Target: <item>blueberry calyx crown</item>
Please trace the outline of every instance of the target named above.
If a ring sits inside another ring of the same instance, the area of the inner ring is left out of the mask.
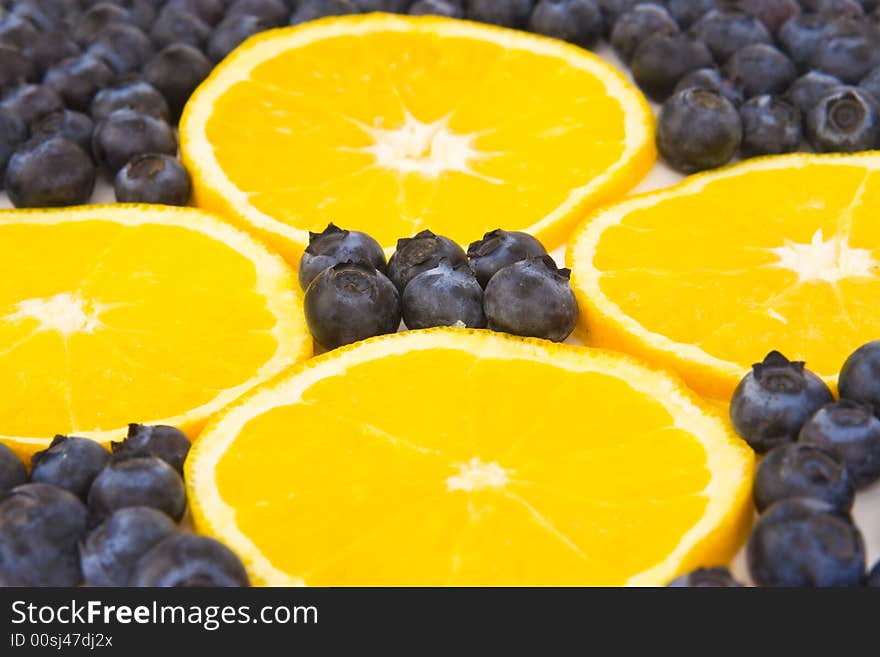
[[[866,108],[859,97],[850,91],[846,91],[830,101],[828,108],[828,116],[830,121],[838,131],[846,133],[855,132],[859,130],[866,117],[867,112]]]
[[[320,233],[309,232],[309,244],[305,251],[311,255],[321,255],[327,247],[335,243],[349,234],[349,231],[340,228],[331,223]]]
[[[571,270],[567,268],[558,268],[552,257],[548,255],[543,255],[531,259],[531,260],[541,262],[551,274],[553,274],[558,280],[567,282],[570,280]]]
[[[502,245],[503,241],[501,235],[502,229],[496,229],[484,234],[483,238],[470,244],[467,250],[467,256],[470,258],[476,258],[485,256],[492,253]]]
[[[769,352],[762,362],[753,365],[754,377],[761,387],[770,392],[795,393],[801,392],[806,386],[805,365],[804,361],[790,361],[782,354],[776,350]]]
[[[874,418],[872,409],[869,407],[854,401],[846,399],[843,399],[828,408],[828,417],[835,425],[848,427],[863,426],[871,422]]]
[[[51,449],[67,441],[69,437],[65,435],[56,434],[47,449],[34,453],[31,458],[31,467],[38,465],[48,454]]]
[[[422,264],[431,258],[437,251],[436,245],[438,238],[436,234],[427,229],[422,231],[410,238],[399,238],[397,244],[397,250],[402,252],[405,248],[407,252],[407,258],[413,266]]]

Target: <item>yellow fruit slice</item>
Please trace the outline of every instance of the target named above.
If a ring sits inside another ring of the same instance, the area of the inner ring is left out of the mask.
[[[187,461],[187,480],[194,519],[199,530],[220,537],[243,557],[255,582],[269,585],[659,585],[689,566],[723,563],[733,555],[750,519],[751,450],[674,378],[623,355],[479,331],[436,329],[376,338],[314,358],[250,394],[211,422],[196,442]]]
[[[466,245],[494,227],[529,231],[551,246],[559,245],[586,211],[623,193],[649,171],[655,158],[652,114],[643,97],[617,70],[590,53],[558,41],[463,21],[375,14],[319,20],[301,27],[273,30],[250,39],[220,64],[190,99],[180,123],[181,153],[192,176],[198,205],[230,215],[271,242],[292,262],[297,262],[311,231],[320,231],[330,222],[374,235],[386,248],[426,227]]]
[[[775,348],[791,359],[803,360],[832,386],[847,354],[880,334],[877,300],[880,296],[880,224],[875,216],[880,197],[880,156],[875,153],[849,156],[796,155],[754,160],[716,172],[692,177],[675,187],[630,199],[597,212],[581,228],[567,251],[573,284],[582,310],[582,329],[589,344],[623,350],[678,371],[693,388],[709,397],[726,400],[750,365]]]
[[[104,441],[119,438],[128,422],[165,423],[179,426],[193,438],[208,416],[290,364],[311,356],[311,343],[291,268],[250,236],[199,210],[158,206],[112,205],[50,210],[0,212],[0,395],[0,439],[25,456],[46,446],[55,433],[83,435]]]

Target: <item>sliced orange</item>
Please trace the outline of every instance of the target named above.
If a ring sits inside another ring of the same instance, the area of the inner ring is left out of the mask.
[[[54,210],[0,211],[0,388],[0,439],[24,456],[46,447],[54,433],[82,435],[102,440],[118,439],[128,422],[173,424],[194,436],[209,415],[289,365],[311,355],[311,344],[291,268],[250,236],[199,210],[156,206],[111,205]]]
[[[181,153],[193,179],[197,204],[229,215],[274,244],[291,262],[297,262],[311,231],[321,231],[329,222],[370,233],[386,247],[425,228],[467,244],[493,228],[530,231],[551,247],[559,245],[586,211],[625,192],[647,173],[654,162],[653,117],[642,95],[614,68],[589,52],[561,42],[520,32],[449,19],[373,15],[327,19],[254,36],[221,63],[190,99],[180,123]]]
[[[788,358],[802,360],[832,386],[848,353],[880,334],[877,300],[880,296],[880,224],[875,215],[880,199],[880,154],[843,155],[798,155],[754,160],[719,171],[693,177],[674,187],[633,198],[595,213],[580,229],[568,250],[568,264],[573,269],[572,281],[583,312],[581,328],[589,344],[623,350],[678,371],[694,389],[709,397],[726,401],[750,364],[761,360],[769,350],[781,350]]]
[[[211,421],[195,443],[187,462],[187,482],[196,527],[227,542],[245,561],[254,581],[268,585],[660,585],[688,567],[725,563],[736,551],[751,516],[752,451],[675,378],[623,355],[479,331],[433,329],[371,339],[312,359],[260,388]]]

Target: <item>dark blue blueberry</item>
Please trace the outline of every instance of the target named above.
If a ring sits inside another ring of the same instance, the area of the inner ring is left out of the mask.
[[[8,161],[11,156],[25,140],[28,136],[28,127],[23,120],[13,113],[0,107],[0,176],[4,175]]]
[[[741,0],[739,4],[740,8],[759,19],[771,33],[775,34],[781,25],[794,16],[800,13],[801,8],[796,0]]]
[[[872,407],[875,416],[880,417],[880,339],[866,344],[860,347],[847,358],[839,374],[838,387],[841,398],[855,401]]]
[[[93,122],[87,115],[69,110],[60,110],[47,115],[35,122],[32,127],[32,134],[35,139],[46,139],[59,136],[69,140],[81,147],[86,153],[90,152],[94,126]]]
[[[534,0],[469,0],[466,6],[466,17],[475,21],[513,28],[520,28],[525,27],[534,4]]]
[[[0,93],[6,93],[11,89],[25,82],[30,79],[35,79],[36,75],[34,67],[22,54],[20,50],[16,47],[4,44],[0,41]]]
[[[373,12],[404,13],[411,0],[353,0],[353,3],[359,11],[364,13]]]
[[[818,152],[855,152],[875,149],[880,141],[880,116],[873,97],[866,92],[856,87],[840,87],[821,98],[818,104],[808,113],[805,128],[806,136],[811,146]]]
[[[789,443],[772,449],[761,461],[756,470],[753,488],[753,498],[757,511],[761,512],[774,503],[783,499],[802,497],[821,500],[832,506],[842,514],[848,514],[853,504],[855,492],[853,481],[846,467],[825,450],[801,443]]]
[[[172,116],[176,120],[182,112],[184,106],[192,93],[211,71],[213,65],[197,48],[183,44],[173,44],[160,51],[143,69],[143,79],[157,89],[165,98]]]
[[[418,274],[436,267],[442,259],[446,258],[453,267],[467,263],[467,256],[464,250],[456,243],[450,239],[442,236],[436,235],[429,230],[425,230],[410,238],[398,239],[397,248],[388,263],[388,276],[401,293],[408,282]]]
[[[224,18],[216,27],[208,42],[206,49],[207,56],[214,62],[218,62],[224,58],[250,36],[269,29],[273,26],[260,17],[248,15]],[[309,1],[303,0],[303,8]]]
[[[64,32],[52,31],[50,32],[41,32],[36,40],[23,49],[22,54],[30,63],[39,77],[43,76],[48,68],[67,58],[80,54],[79,46]]]
[[[710,11],[719,8],[719,0],[667,0],[666,4],[670,14],[682,29],[686,29],[690,27],[704,15]]]
[[[72,34],[77,43],[84,47],[93,42],[100,34],[103,29],[112,23],[126,23],[130,21],[129,13],[121,6],[108,2],[94,5],[81,15],[73,27]]]
[[[868,73],[859,83],[859,87],[870,94],[879,105],[880,103],[880,65]]]
[[[178,473],[166,462],[156,457],[143,457],[119,458],[114,455],[108,464],[95,478],[88,495],[88,506],[93,526],[103,521],[118,509],[139,506],[147,506],[163,512],[176,521],[180,520],[186,510],[186,496],[183,481]]]
[[[747,46],[758,44],[773,45],[773,37],[761,21],[753,16],[739,11],[723,9],[716,9],[706,13],[692,26],[691,31],[692,36],[704,42],[709,48],[715,58],[719,62],[725,62],[736,52]]]
[[[275,27],[280,26],[286,23],[290,14],[288,7],[280,0],[234,0],[229,6],[226,13],[226,18],[232,18],[240,16],[255,16],[262,19],[268,24]]]
[[[811,587],[848,586],[861,586],[865,569],[865,547],[861,534],[848,518],[841,516],[834,507],[820,500],[805,498],[790,498],[777,502],[769,507],[757,521],[749,538],[746,550],[747,562],[752,579],[759,586]]]
[[[57,93],[62,99],[65,105],[74,110],[84,112],[88,111],[93,98],[98,91],[111,84],[115,78],[115,73],[104,60],[90,55],[81,55],[76,57],[65,59],[47,70],[43,81],[44,85]]]
[[[138,155],[149,153],[176,155],[177,145],[175,135],[167,123],[157,118],[128,109],[121,109],[115,111],[98,123],[95,129],[92,148],[96,161],[114,174],[133,158]]]
[[[211,26],[200,18],[185,9],[173,6],[166,6],[160,12],[150,30],[149,35],[157,49],[161,49],[175,43],[184,43],[199,48],[204,47],[211,35]]]
[[[856,0],[798,0],[804,11],[816,14],[824,18],[837,18],[842,16],[855,17],[859,17],[864,15],[864,10],[860,1]]]
[[[733,395],[730,406],[730,417],[735,430],[756,452],[763,453],[777,446],[795,442],[802,426],[819,408],[834,401],[832,394],[823,380],[805,368],[803,362],[790,361],[777,351],[769,353],[762,363],[757,363],[738,385]]]
[[[676,578],[668,583],[666,587],[711,588],[721,588],[742,587],[743,585],[737,581],[726,567],[715,567],[713,568],[699,568]]]
[[[38,36],[38,31],[36,27],[30,20],[14,15],[10,14],[0,21],[0,42],[23,49],[35,41]]]
[[[487,325],[483,309],[483,290],[470,269],[465,265],[451,266],[448,261],[442,260],[438,266],[414,277],[405,288],[401,298],[402,316],[406,327],[410,329],[421,329],[439,326],[463,326],[469,328],[483,328]]]
[[[880,587],[880,561],[877,561],[872,568],[868,574],[866,580],[866,586],[874,588],[875,587]]]
[[[0,103],[0,107],[16,115],[26,123],[31,124],[46,115],[64,108],[63,102],[56,92],[46,85],[28,84],[16,88],[6,95]]]
[[[359,13],[359,9],[355,5],[352,0],[301,0],[300,4],[293,13],[289,22],[292,25],[297,25],[325,17],[353,14]]]
[[[802,139],[802,122],[800,112],[795,106],[778,96],[762,95],[751,98],[739,108],[743,128],[742,153],[747,156],[790,153],[798,150]]]
[[[599,7],[602,12],[607,33],[610,33],[619,18],[631,10],[637,5],[647,0],[598,0]]]
[[[691,71],[714,66],[714,59],[705,44],[684,34],[658,34],[648,38],[636,49],[630,61],[631,72],[638,85],[649,97],[657,102],[662,102],[668,98],[681,78]]]
[[[492,276],[504,267],[529,258],[547,255],[547,251],[537,239],[527,233],[497,229],[484,234],[481,240],[471,243],[468,248],[467,253],[469,264],[481,286],[485,288]]]
[[[249,587],[249,579],[245,569],[239,558],[223,544],[208,537],[189,534],[175,534],[164,539],[139,560],[130,581],[131,585],[143,587]]]
[[[678,171],[689,173],[710,169],[726,164],[734,157],[740,145],[742,137],[742,127],[740,118],[735,106],[720,94],[706,89],[692,88],[677,92],[663,104],[658,118],[657,139],[658,150],[669,165]]]
[[[78,544],[86,534],[87,522],[87,510],[78,497],[63,489],[40,483],[29,483],[14,488],[0,500],[0,586],[44,586],[67,587],[79,585],[81,574],[78,555]]]
[[[9,198],[16,207],[52,207],[78,205],[88,202],[94,187],[96,175],[95,167],[89,155],[76,144],[62,137],[53,137],[48,139],[28,142],[12,155],[8,163],[4,183]]]
[[[114,180],[114,188],[116,200],[123,203],[149,203],[178,206],[186,206],[190,199],[192,188],[190,176],[184,167],[175,157],[166,154],[146,153],[135,156],[118,171]]]
[[[786,97],[801,111],[803,118],[817,105],[822,98],[835,89],[842,86],[842,82],[833,76],[817,71],[811,71],[797,78],[786,92]]]
[[[401,320],[400,297],[393,283],[383,274],[371,266],[355,263],[340,263],[324,270],[316,276],[307,289],[304,302],[305,316],[311,333],[316,342],[325,349],[332,349],[374,336],[393,333],[398,330]]]
[[[856,84],[874,68],[880,65],[880,40],[876,35],[870,36],[863,34],[831,36],[819,43],[810,60],[812,68],[819,70],[839,78],[845,83]]]
[[[177,525],[165,514],[150,507],[128,507],[116,511],[97,527],[88,534],[80,549],[82,570],[85,586],[127,586],[138,561],[162,540],[174,534],[177,530]]]
[[[663,6],[652,4],[639,4],[621,16],[615,23],[611,31],[610,40],[613,47],[617,53],[625,62],[629,61],[639,45],[649,37],[655,34],[674,34],[680,31],[677,24]]]
[[[107,463],[111,454],[99,443],[85,438],[56,435],[48,449],[34,453],[31,459],[31,478],[33,482],[43,483],[63,488],[84,500],[94,479]]]
[[[603,35],[604,26],[602,14],[595,0],[540,0],[532,12],[528,22],[528,29],[532,32],[559,39],[572,43],[584,48],[592,48]]]
[[[128,11],[128,22],[146,31],[155,19],[157,10],[162,4],[160,0],[110,0],[114,3],[119,5]]]
[[[167,122],[169,118],[169,109],[168,104],[163,95],[149,83],[140,79],[130,79],[122,81],[114,86],[105,88],[96,93],[90,105],[90,114],[93,120],[97,123],[107,118],[114,112],[121,109],[127,109],[151,116]]]
[[[4,444],[0,443],[0,496],[15,487],[25,483],[28,477],[24,464],[12,450]]]
[[[115,458],[121,458],[154,456],[161,459],[173,467],[178,473],[183,474],[183,467],[190,448],[190,441],[184,433],[175,427],[164,425],[151,425],[129,424],[127,438],[121,443],[114,442],[111,444]]]
[[[143,65],[153,54],[153,47],[149,38],[141,29],[133,25],[125,23],[111,23],[104,28],[96,39],[89,45],[87,52],[92,55],[104,59],[117,74],[123,74],[139,70]]]
[[[43,3],[32,0],[28,1],[20,1],[15,3],[9,15],[28,20],[36,27],[38,31],[50,31],[60,29],[64,27],[63,15],[58,11],[59,7],[56,3]]]
[[[451,18],[464,18],[464,9],[462,0],[418,0],[409,7],[408,13],[412,15],[432,15],[443,16]]]
[[[168,0],[164,7],[172,7],[185,10],[201,19],[211,26],[216,25],[224,16],[226,8],[225,0]]]
[[[702,68],[690,72],[680,80],[674,89],[674,93],[687,89],[696,88],[712,91],[719,94],[736,106],[741,105],[744,100],[743,92],[723,77],[717,68]]]
[[[828,23],[825,19],[814,14],[798,14],[787,21],[780,27],[777,33],[777,40],[782,49],[802,72],[806,72],[810,69],[808,65],[816,49],[823,39],[828,28]]]
[[[724,68],[725,77],[736,87],[741,90],[746,98],[767,94],[783,94],[797,77],[797,69],[791,60],[779,50],[772,46],[760,43],[747,46],[734,53],[726,62]]]
[[[861,489],[880,478],[880,420],[873,415],[871,407],[845,399],[835,404],[827,405],[815,413],[802,427],[798,439],[800,443],[817,447],[827,451],[844,464],[849,471],[856,488]]]
[[[564,341],[574,329],[578,316],[578,307],[569,281],[571,272],[567,269],[558,269],[550,256],[541,256],[521,261],[503,268],[494,275],[486,287],[484,295],[484,309],[490,329],[521,336],[542,338],[558,342]]]
[[[301,259],[298,274],[300,286],[305,291],[316,276],[329,267],[341,263],[352,262],[372,267],[384,273],[387,269],[385,254],[380,244],[366,233],[340,229],[331,223],[320,233],[310,233],[309,243]]]

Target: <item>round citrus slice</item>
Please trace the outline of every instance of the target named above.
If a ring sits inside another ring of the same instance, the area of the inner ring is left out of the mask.
[[[76,434],[103,440],[118,439],[128,422],[173,424],[193,437],[209,415],[289,365],[311,355],[311,343],[291,268],[250,236],[199,210],[155,206],[111,205],[54,210],[0,212],[0,372],[0,439],[24,455],[46,447],[54,434]]]
[[[880,155],[825,156],[804,154],[754,160],[719,171],[693,177],[674,187],[627,200],[595,213],[576,234],[567,253],[573,284],[583,312],[581,330],[589,344],[623,350],[678,371],[694,389],[711,398],[727,400],[750,365],[761,360],[770,350],[779,350],[792,360],[802,360],[832,386],[845,359],[857,347],[880,334],[876,300],[880,297],[880,226],[874,214],[880,199]]]
[[[646,174],[654,162],[653,117],[642,95],[614,68],[588,52],[559,41],[463,21],[375,14],[366,16],[333,18],[264,33],[247,41],[219,65],[189,100],[180,123],[181,151],[193,179],[197,204],[230,215],[274,244],[292,262],[298,261],[311,231],[321,231],[329,222],[370,233],[386,247],[425,228],[467,244],[502,224],[506,230],[527,230],[552,247],[561,243],[584,212],[625,192]]]
[[[376,338],[314,358],[253,392],[215,419],[198,438],[187,461],[187,481],[196,527],[225,541],[243,557],[255,582],[270,585],[660,585],[687,567],[725,563],[737,547],[750,518],[751,450],[674,378],[623,355],[479,331],[435,329]]]

